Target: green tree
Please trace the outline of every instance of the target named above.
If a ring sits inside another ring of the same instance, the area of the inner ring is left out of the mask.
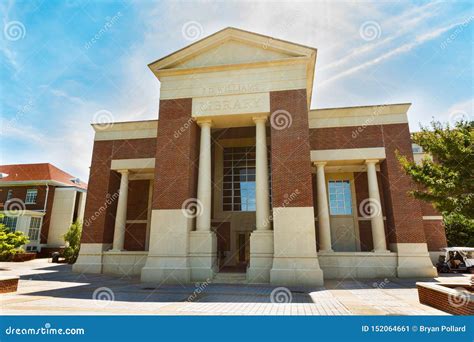
[[[413,142],[421,146],[425,152],[432,156],[432,158],[424,158],[421,164],[417,165],[403,156],[398,156],[399,160],[405,171],[419,187],[411,193],[417,198],[431,203],[443,216],[447,234],[448,244],[474,246],[474,149],[473,145],[474,139],[473,122],[459,121],[452,127],[448,124],[444,125],[437,121],[433,121],[430,127],[421,127],[421,131],[413,134]]]
[[[9,260],[17,253],[23,253],[24,251],[21,247],[29,242],[28,237],[24,233],[19,231],[11,232],[9,228],[5,227],[5,225],[0,223],[0,260],[4,261]],[[0,215],[0,219],[4,218]]]
[[[64,234],[64,239],[67,245],[64,252],[64,256],[66,260],[69,264],[74,264],[77,259],[79,253],[81,236],[82,234],[82,226],[81,222],[77,221],[72,223],[69,229],[65,235]]]

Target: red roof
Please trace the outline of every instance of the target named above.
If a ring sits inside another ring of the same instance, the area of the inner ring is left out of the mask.
[[[53,181],[61,183],[67,186],[72,186],[84,189],[87,189],[87,184],[83,182],[76,183],[71,180],[77,178],[59,169],[53,165],[48,163],[43,163],[39,164],[29,164],[7,165],[0,165],[0,173],[9,175],[0,179],[0,186],[2,183],[21,182],[27,182],[31,181],[33,183],[37,181]]]

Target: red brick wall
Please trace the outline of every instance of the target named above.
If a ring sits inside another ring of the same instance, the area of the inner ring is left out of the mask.
[[[199,155],[199,147],[200,129],[191,116],[192,104],[192,99],[188,98],[187,99],[165,100],[160,100],[160,115],[158,129],[156,156],[155,179],[153,201],[153,209],[180,209],[184,201],[190,198],[196,198],[197,186],[197,178]]]
[[[49,189],[47,202],[46,207],[46,213],[44,217],[43,218],[42,224],[41,231],[40,243],[45,244],[47,243],[48,236],[49,234],[49,230],[54,199],[55,191],[55,187],[50,186]]]
[[[357,132],[358,127],[338,127],[324,128],[310,129],[310,142],[312,150],[337,149],[359,148],[376,147],[384,146],[383,143],[383,131],[382,126],[378,125],[364,127],[364,130],[356,135],[354,132]]]
[[[385,144],[386,154],[386,160],[381,163],[382,181],[384,189],[384,198],[387,208],[386,213],[389,232],[389,241],[395,243],[421,243],[426,242],[423,226],[421,203],[408,193],[415,188],[411,180],[402,169],[396,157],[396,151],[403,155],[406,155],[409,159],[413,159],[410,135],[408,124],[383,125],[383,136]]]
[[[455,315],[474,315],[474,302],[471,300],[465,300],[460,297],[459,298],[454,297],[450,299],[457,304],[459,302],[465,305],[451,305],[450,303],[449,294],[442,292],[436,291],[432,289],[417,285],[418,292],[419,298],[420,303],[430,306],[449,313]],[[468,287],[472,294],[473,290],[473,286]]]
[[[124,249],[128,251],[145,251],[146,229],[146,223],[127,223],[126,226],[125,238],[124,245]]]
[[[444,224],[442,220],[423,220],[423,226],[429,251],[440,251],[440,248],[447,247],[447,243]]]
[[[313,207],[309,134],[307,102],[305,89],[298,90],[270,92],[270,112],[273,113],[278,110],[287,111],[291,116],[291,125],[283,129],[278,129],[274,127],[270,127],[272,152],[271,156],[272,178],[272,199],[273,207],[282,207],[287,197],[299,189],[299,193],[286,207]]]
[[[120,174],[114,171],[110,170],[112,159],[152,158],[156,147],[156,140],[152,138],[145,139],[120,140],[110,141],[95,141],[94,144],[90,173],[88,191],[85,209],[82,239],[82,243],[112,243],[113,237],[117,200],[117,196],[120,183]]]

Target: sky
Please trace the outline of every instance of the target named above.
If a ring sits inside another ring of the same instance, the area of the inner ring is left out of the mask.
[[[287,1],[206,1],[52,0],[8,1],[2,0],[0,4],[2,27],[0,44],[0,164],[38,163],[49,162],[87,182],[94,135],[91,123],[103,120],[128,121],[158,118],[159,82],[146,66],[151,62],[221,29],[231,26],[318,48],[311,108],[322,108],[394,103],[413,103],[408,113],[410,129],[414,132],[434,119],[451,123],[460,118],[474,119],[473,65],[474,1],[436,1],[431,2],[413,1]]]

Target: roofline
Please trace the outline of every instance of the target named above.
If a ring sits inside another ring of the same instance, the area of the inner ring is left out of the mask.
[[[152,62],[147,65],[150,69],[153,64],[154,64],[163,60],[192,46],[197,44],[222,32],[226,30],[231,29],[242,32],[256,35],[261,37],[278,41],[288,44],[295,45],[304,48],[314,50],[317,54],[317,48],[312,47],[297,43],[277,38],[250,31],[245,30],[229,26],[214,33],[204,37],[171,53]]]
[[[337,110],[342,109],[361,108],[379,107],[382,106],[390,106],[407,105],[411,106],[413,104],[408,102],[409,103],[393,103],[387,104],[367,105],[357,106],[337,107],[332,107],[322,108],[310,109],[310,111],[327,110]]]
[[[89,125],[94,126],[106,125],[117,124],[125,124],[130,123],[145,122],[149,122],[160,121],[157,119],[149,119],[147,120],[126,121],[116,121],[108,123],[92,123]]]
[[[67,184],[56,180],[34,180],[12,181],[1,181],[0,179],[0,188],[4,186],[11,186],[32,185],[51,185],[65,188],[66,187],[71,188],[75,188],[81,190],[87,191],[87,182],[85,188],[80,186]]]

